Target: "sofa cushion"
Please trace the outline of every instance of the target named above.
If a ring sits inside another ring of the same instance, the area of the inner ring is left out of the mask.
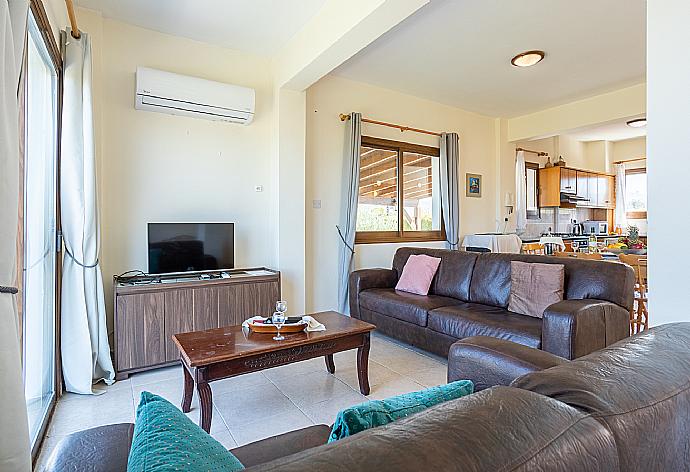
[[[426,255],[411,255],[404,267],[395,289],[401,291],[423,295],[428,295],[432,280],[435,275],[441,260],[440,258],[436,258]]]
[[[609,301],[630,310],[633,300],[634,272],[631,267],[621,264],[604,261],[595,261],[570,258],[558,258],[551,256],[504,254],[479,254],[477,258],[472,275],[468,301],[507,308],[510,288],[511,261],[550,264],[561,264],[565,266],[564,299],[596,299]]]
[[[329,443],[345,438],[369,429],[385,425],[413,414],[420,412],[438,404],[462,397],[473,393],[474,387],[472,382],[468,380],[458,380],[448,384],[427,388],[423,390],[405,393],[381,400],[372,400],[346,408],[338,413],[328,440]]]
[[[425,296],[413,294],[392,289],[371,289],[360,293],[360,307],[385,315],[424,327],[427,326],[427,321],[428,311],[440,307],[454,305],[462,302],[456,299],[434,295],[429,295]]]
[[[511,261],[511,283],[508,310],[520,314],[542,318],[547,307],[563,300],[564,272],[564,266],[560,264],[527,263],[518,261]]]
[[[429,312],[428,319],[428,328],[435,331],[460,339],[472,336],[488,336],[508,340],[534,348],[541,348],[541,337],[542,319],[535,318],[510,312],[502,308],[472,303],[463,303],[458,305],[439,308]]]
[[[398,249],[393,260],[393,268],[400,277],[409,255],[423,254],[442,259],[430,288],[431,294],[454,298],[463,301],[469,301],[469,290],[474,266],[478,256],[476,253],[460,251],[452,251],[441,249],[404,247]]]
[[[176,470],[184,470],[188,472],[219,470],[230,472],[245,469],[241,462],[221,444],[198,426],[176,407],[160,396],[144,391],[141,395],[141,400],[137,409],[133,438],[127,465],[127,472],[166,472]]]

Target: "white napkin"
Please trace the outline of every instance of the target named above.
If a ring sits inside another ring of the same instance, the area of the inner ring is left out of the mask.
[[[308,323],[307,324],[306,331],[312,332],[317,331],[322,331],[326,330],[326,326],[319,322],[314,318],[310,316],[303,316],[302,320]],[[263,320],[267,318],[260,316],[255,316],[245,320],[242,324],[242,328],[248,328],[250,323],[256,320]]]
[[[311,316],[306,315],[302,317],[302,320],[308,322],[307,331],[313,332],[316,331],[325,331],[326,329],[325,325],[324,325]]]

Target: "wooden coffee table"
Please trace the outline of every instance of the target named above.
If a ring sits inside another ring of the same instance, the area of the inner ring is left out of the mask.
[[[329,373],[335,374],[334,353],[357,348],[357,367],[360,390],[365,396],[370,393],[368,378],[368,358],[370,346],[370,332],[375,329],[374,325],[331,311],[310,315],[326,326],[326,331],[284,334],[286,339],[282,341],[273,341],[273,334],[261,334],[250,332],[240,326],[234,326],[173,335],[173,340],[179,349],[184,375],[184,390],[181,410],[186,413],[190,411],[194,385],[198,391],[201,407],[200,426],[209,433],[212,419],[212,393],[209,383],[218,380],[323,356]]]

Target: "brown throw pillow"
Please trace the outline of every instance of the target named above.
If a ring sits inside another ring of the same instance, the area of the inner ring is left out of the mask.
[[[545,310],[548,306],[563,300],[564,288],[564,264],[546,264],[511,261],[511,286],[508,310],[517,313],[534,317],[542,318]]]

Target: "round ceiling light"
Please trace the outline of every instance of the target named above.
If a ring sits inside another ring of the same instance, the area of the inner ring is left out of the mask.
[[[626,122],[627,125],[634,128],[638,128],[646,126],[647,122],[646,118],[637,118],[639,119],[634,119]]]
[[[511,64],[517,67],[529,67],[534,65],[538,63],[544,59],[545,55],[544,51],[536,50],[522,52],[511,59]]]

